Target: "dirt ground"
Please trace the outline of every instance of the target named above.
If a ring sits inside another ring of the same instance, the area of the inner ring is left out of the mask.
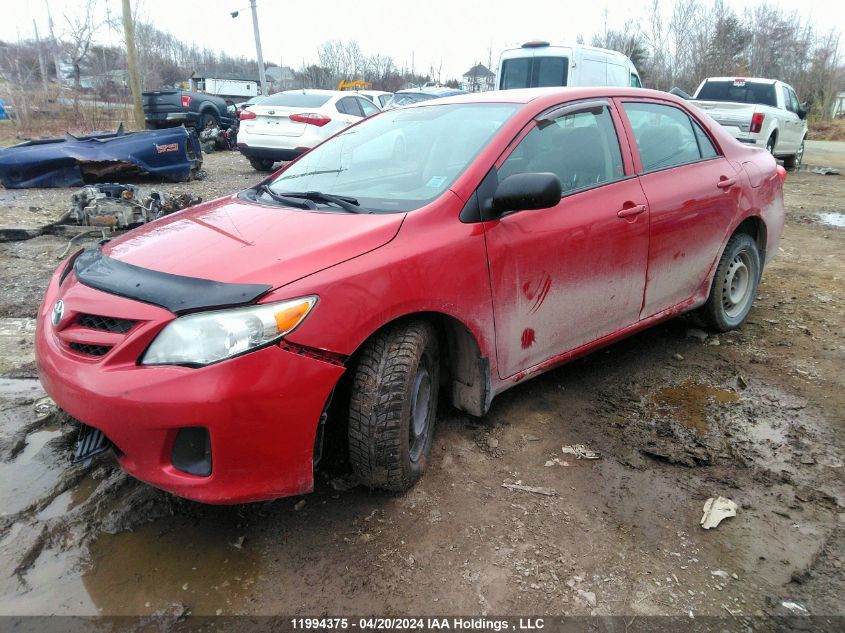
[[[842,467],[845,442],[845,227],[845,177],[802,172],[790,174],[786,186],[788,220],[778,256],[764,274],[757,301],[746,325],[740,331],[704,338],[689,317],[671,321],[524,384],[497,398],[484,420],[442,407],[429,472],[413,490],[403,495],[367,491],[342,474],[320,475],[314,495],[236,507],[209,507],[181,500],[134,481],[103,456],[89,471],[68,465],[73,434],[36,383],[32,346],[33,319],[42,291],[67,240],[49,235],[0,245],[0,614],[254,614],[506,614],[723,616],[738,624],[753,616],[788,614],[845,615],[845,474]],[[0,225],[36,224],[54,219],[66,208],[70,190],[0,192]],[[242,188],[258,178],[238,154],[209,155],[206,180],[177,186],[209,198]],[[711,496],[725,496],[738,504],[737,515],[709,531],[698,526],[704,502]],[[809,144],[805,162],[845,168],[845,143]],[[598,460],[577,459],[561,447],[581,443],[601,453]],[[505,488],[503,482],[551,488],[553,497]]]

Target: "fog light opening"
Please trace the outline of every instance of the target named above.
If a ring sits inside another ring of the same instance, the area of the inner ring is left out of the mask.
[[[212,471],[212,461],[210,441],[210,437],[207,429],[203,427],[186,427],[179,430],[171,452],[171,463],[177,469],[186,473],[198,476],[209,476]]]

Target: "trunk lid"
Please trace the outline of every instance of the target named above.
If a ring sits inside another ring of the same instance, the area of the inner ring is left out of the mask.
[[[304,135],[307,124],[290,120],[289,115],[319,111],[313,108],[302,108],[279,106],[267,106],[257,105],[251,106],[248,110],[256,114],[256,118],[242,120],[241,127],[252,134],[295,137]]]
[[[752,118],[757,109],[757,104],[717,101],[691,100],[690,102],[707,114],[724,127],[732,127],[737,128],[743,132],[749,131]]]
[[[182,110],[181,101],[182,90],[157,90],[155,91],[146,91],[142,93],[142,103],[144,112],[169,112]]]

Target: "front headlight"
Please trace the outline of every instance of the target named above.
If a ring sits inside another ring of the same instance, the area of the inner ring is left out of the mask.
[[[275,303],[191,314],[175,319],[160,332],[141,359],[141,365],[205,365],[229,358],[275,342],[296,328],[308,314],[317,301],[316,295]]]

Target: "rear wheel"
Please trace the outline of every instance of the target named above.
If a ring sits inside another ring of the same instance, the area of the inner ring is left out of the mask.
[[[709,327],[717,331],[724,332],[737,328],[743,323],[749,313],[754,300],[761,273],[761,258],[754,238],[744,233],[738,233],[731,237],[719,262],[712,285],[709,298],[701,310],[701,315]]]
[[[776,138],[774,134],[767,139],[766,149],[770,154],[774,155],[775,148],[776,142]]]
[[[269,172],[273,170],[274,161],[270,159],[250,158],[248,160],[253,168],[259,171]]]
[[[213,113],[205,112],[200,117],[198,129],[200,132],[208,128],[210,123],[212,127],[219,127],[219,123],[217,117]]]
[[[784,159],[784,165],[787,169],[796,170],[799,168],[802,162],[805,148],[805,139],[802,139],[801,145],[798,150],[795,154]]]
[[[438,339],[433,326],[426,321],[415,321],[386,329],[374,335],[365,345],[353,376],[348,428],[349,457],[354,470],[365,485],[396,491],[406,491],[421,477],[426,467],[432,445],[440,375]]]

